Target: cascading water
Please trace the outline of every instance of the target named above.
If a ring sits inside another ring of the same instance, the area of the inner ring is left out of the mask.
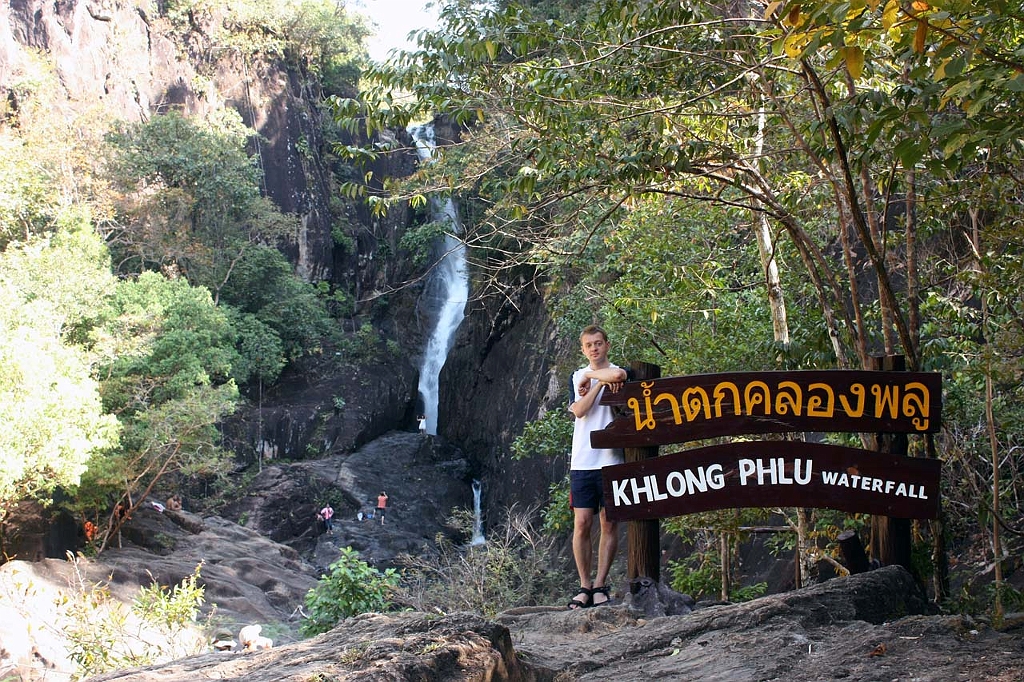
[[[454,203],[450,200],[431,201],[431,219],[449,225],[440,248],[440,255],[431,271],[421,299],[432,313],[436,312],[436,324],[426,344],[421,365],[418,391],[423,404],[423,414],[426,419],[426,433],[437,434],[439,376],[453,342],[456,331],[463,319],[469,291],[465,247],[457,237],[461,229]],[[420,162],[428,162],[433,158],[435,142],[433,125],[410,126],[409,131],[416,144]]]
[[[472,485],[474,496],[474,517],[473,536],[470,545],[484,545],[486,541],[483,532],[481,505],[481,499],[482,485],[479,480],[474,480]]]

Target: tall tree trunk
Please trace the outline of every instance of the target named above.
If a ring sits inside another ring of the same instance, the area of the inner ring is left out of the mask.
[[[803,73],[817,98],[821,103],[825,123],[833,144],[837,160],[841,169],[843,192],[848,198],[852,222],[875,270],[878,279],[880,305],[889,307],[892,323],[895,327],[906,358],[909,370],[918,371],[920,362],[915,345],[911,342],[909,330],[906,321],[901,313],[883,253],[877,248],[864,214],[858,201],[858,193],[845,141],[840,125],[832,108],[831,98],[816,71],[806,60],[802,60]]]
[[[787,349],[790,343],[786,307],[775,254],[775,247],[771,232],[767,214],[754,198],[755,205],[754,210],[755,232],[763,274],[765,279],[775,342]],[[759,107],[757,132],[755,142],[755,159],[761,160],[763,154],[764,135],[766,124],[766,115],[763,102]]]
[[[983,339],[985,343],[985,414],[990,446],[993,472],[992,489],[992,541],[994,573],[994,585],[993,624],[997,627],[1001,626],[1003,618],[1002,592],[1003,588],[1002,566],[1003,554],[1000,531],[1000,502],[999,447],[993,409],[994,395],[992,377],[992,351],[989,347],[990,341],[988,337],[988,293],[983,291],[981,297]],[[973,208],[969,211],[972,227],[972,239],[975,254],[981,255],[979,215],[978,210]],[[979,258],[976,262],[976,269],[979,275],[983,274],[981,262]]]
[[[906,174],[905,230],[906,248],[907,293],[908,323],[911,342],[914,347],[914,354],[918,355],[920,340],[920,283],[918,267],[917,236],[917,219],[916,172],[911,168]]]
[[[722,530],[719,534],[719,546],[721,570],[721,601],[728,601],[731,590],[731,574],[730,547],[729,532]]]

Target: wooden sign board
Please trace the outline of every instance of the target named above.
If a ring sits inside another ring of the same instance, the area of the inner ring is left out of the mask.
[[[663,518],[712,510],[745,507],[810,507],[904,518],[935,518],[938,513],[940,462],[934,459],[911,458],[840,446],[788,441],[739,442],[694,449],[602,469],[607,519],[618,521]]]
[[[591,433],[591,443],[595,448],[624,447],[644,447],[732,435],[799,431],[818,432],[937,433],[941,419],[941,375],[936,373],[841,370],[723,373],[664,378],[626,383],[616,394],[605,390],[600,403],[622,408],[623,413],[604,429]]]

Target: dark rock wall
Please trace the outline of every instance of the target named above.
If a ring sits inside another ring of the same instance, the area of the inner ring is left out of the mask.
[[[549,483],[561,479],[567,472],[568,458],[512,460],[510,445],[520,433],[524,424],[539,417],[548,409],[565,409],[566,379],[568,365],[565,340],[558,337],[539,293],[533,289],[522,292],[514,301],[493,299],[470,304],[453,348],[442,371],[439,401],[439,433],[457,444],[476,467],[475,475],[482,480],[486,514],[493,519],[514,503],[546,502]]]
[[[354,318],[344,323],[350,333],[369,320],[384,338],[398,339],[401,352],[377,357],[362,370],[347,373],[332,366],[330,356],[292,368],[278,387],[250,397],[252,404],[229,425],[228,438],[242,454],[300,459],[353,449],[392,428],[413,428],[419,348],[431,322],[416,307],[419,286],[400,287],[416,273],[399,248],[399,236],[414,217],[407,207],[397,207],[384,216],[373,216],[365,203],[334,198],[332,174],[341,164],[324,142],[320,91],[311,77],[283,63],[262,61],[216,45],[220,17],[194,15],[192,29],[182,35],[151,6],[119,1],[75,0],[50,4],[41,0],[15,0],[0,6],[0,101],[13,96],[12,84],[38,68],[30,53],[37,49],[50,60],[69,118],[98,106],[113,118],[140,122],[170,110],[199,117],[229,106],[260,134],[251,143],[263,170],[266,194],[284,211],[299,215],[301,228],[279,246],[307,281],[327,281],[349,292],[357,302]],[[488,508],[495,511],[517,500],[542,499],[549,482],[564,475],[565,462],[512,462],[507,447],[526,421],[535,418],[565,392],[554,379],[564,372],[553,364],[559,340],[555,338],[538,292],[521,293],[517,300],[472,305],[442,378],[442,434],[466,452],[483,481]],[[372,171],[376,187],[386,177],[406,176],[415,170],[415,155],[406,131],[395,131],[390,140],[409,150],[352,172]],[[354,237],[353,244],[335,245],[331,231],[338,224]],[[457,139],[456,129],[438,120],[438,137]]]

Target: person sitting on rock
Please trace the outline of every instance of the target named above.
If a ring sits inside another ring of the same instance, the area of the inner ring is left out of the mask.
[[[182,499],[179,494],[175,494],[167,499],[165,506],[167,510],[172,511],[182,511]]]
[[[259,649],[268,649],[272,647],[273,643],[271,639],[261,635],[261,625],[254,624],[245,626],[240,630],[238,639],[240,644],[244,650],[251,651]]]

